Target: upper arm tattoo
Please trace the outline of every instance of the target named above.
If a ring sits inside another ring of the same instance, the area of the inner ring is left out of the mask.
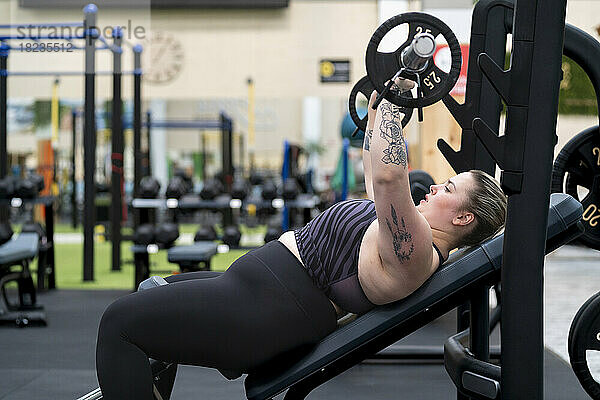
[[[370,143],[372,138],[372,134],[373,130],[371,129],[367,129],[365,132],[364,139],[363,148],[365,151],[369,151],[370,149]]]
[[[393,238],[393,246],[394,252],[400,263],[408,262],[414,250],[414,246],[412,236],[407,230],[404,218],[400,218],[401,224],[399,224],[397,214],[392,204],[391,206],[391,214],[392,220],[394,227],[386,216],[387,226]]]
[[[382,138],[388,142],[388,147],[383,150],[384,155],[381,161],[386,164],[390,164],[401,165],[406,168],[407,164],[407,156],[405,147],[405,143],[403,135],[400,114],[401,116],[401,108],[389,102],[386,102],[379,107],[381,107],[382,115],[380,127],[380,134]]]

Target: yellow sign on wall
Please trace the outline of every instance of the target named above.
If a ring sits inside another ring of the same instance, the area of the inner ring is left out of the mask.
[[[346,83],[350,82],[350,60],[320,60],[320,79],[321,83]]]

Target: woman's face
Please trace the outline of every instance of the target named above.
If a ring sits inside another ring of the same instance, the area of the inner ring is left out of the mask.
[[[473,179],[469,172],[465,172],[455,176],[440,184],[430,186],[430,193],[426,195],[426,199],[421,201],[417,209],[427,220],[432,228],[445,230],[453,225],[456,225],[456,218],[460,217],[461,208],[467,198],[468,192],[472,189]]]

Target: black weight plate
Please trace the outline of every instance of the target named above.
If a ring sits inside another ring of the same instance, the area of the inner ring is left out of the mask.
[[[442,21],[428,14],[416,12],[411,12],[398,15],[387,20],[375,31],[367,47],[365,58],[366,67],[368,76],[378,92],[382,93],[385,87],[385,83],[389,80],[402,68],[401,57],[402,50],[408,46],[416,34],[422,32],[431,33],[436,39],[440,34],[446,40],[451,54],[451,67],[449,73],[443,72],[431,61],[424,71],[420,73],[423,98],[409,98],[401,94],[396,94],[391,91],[387,93],[386,99],[395,104],[402,107],[415,108],[428,106],[440,100],[451,91],[458,79],[462,63],[462,55],[459,42],[450,28]],[[384,36],[394,28],[406,22],[409,26],[409,32],[407,40],[396,50],[391,53],[381,53],[377,49]]]
[[[579,239],[582,243],[592,248],[600,250],[600,138],[597,126],[593,126],[576,135],[565,145],[554,161],[551,192],[567,193],[581,202],[584,210],[583,219],[585,231]],[[584,195],[579,193],[578,187],[586,188],[588,192]]]
[[[359,116],[356,108],[356,101],[359,93],[365,96],[368,102],[371,94],[375,89],[372,83],[367,76],[363,76],[354,86],[351,91],[349,98],[349,112],[353,121],[358,128],[364,132],[366,127],[368,116],[366,115],[362,118]],[[413,108],[401,108],[401,112],[405,115],[401,123],[403,128],[407,125],[411,118],[414,110]],[[411,91],[405,92],[412,97]]]
[[[411,193],[412,198],[415,205],[419,204],[421,200],[424,200],[426,194],[430,193],[430,187],[435,184],[434,179],[426,171],[420,170],[411,170],[408,175]]]
[[[600,399],[600,386],[591,375],[587,360],[587,350],[600,351],[600,293],[597,293],[589,298],[579,310],[573,320],[569,332],[568,345],[569,357],[572,368],[580,383],[584,389],[592,399]]]

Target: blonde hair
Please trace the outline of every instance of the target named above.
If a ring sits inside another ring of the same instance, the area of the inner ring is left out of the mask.
[[[461,239],[458,247],[465,246],[474,246],[492,237],[496,234],[503,228],[505,221],[507,206],[507,198],[497,181],[485,172],[478,170],[469,170],[474,182],[473,189],[468,192],[462,211],[472,212],[475,217],[474,226]]]

